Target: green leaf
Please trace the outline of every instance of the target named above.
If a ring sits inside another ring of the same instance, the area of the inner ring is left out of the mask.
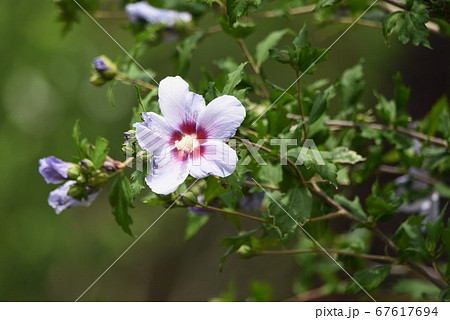
[[[185,232],[185,239],[186,241],[190,239],[196,235],[200,230],[202,227],[206,225],[210,218],[210,215],[200,215],[194,212],[190,211],[188,211],[188,221],[187,226]]]
[[[240,22],[238,21],[231,25],[228,24],[224,19],[220,19],[219,22],[224,32],[230,35],[235,38],[241,38],[241,39],[245,38],[249,35],[256,29],[256,25],[254,23],[250,22]]]
[[[308,120],[308,124],[310,125],[316,122],[322,115],[326,109],[329,99],[331,99],[334,95],[334,88],[335,87],[331,86],[322,92],[318,91],[316,91]]]
[[[308,189],[304,186],[300,187],[291,188],[284,196],[279,193],[274,193],[273,197],[276,201],[269,199],[272,201],[269,206],[269,214],[274,220],[275,226],[279,229],[281,238],[285,238],[288,233],[295,231],[298,227],[298,225],[303,223],[310,218],[312,209],[312,196]]]
[[[80,159],[81,158],[86,158],[87,156],[87,151],[89,142],[86,138],[82,139],[81,138],[81,131],[79,123],[79,120],[77,120],[73,128],[72,133],[72,138],[74,142],[76,148],[79,154]]]
[[[94,169],[97,170],[101,168],[103,166],[105,159],[109,152],[109,141],[106,139],[102,137],[97,137],[96,144],[95,142],[95,147],[92,151],[91,156],[91,161],[92,161],[94,165]]]
[[[411,7],[403,11],[397,11],[389,14],[383,22],[383,31],[387,44],[389,36],[394,32],[397,33],[398,39],[401,43],[406,44],[409,42],[416,46],[421,45],[431,49],[428,39],[429,35],[429,30],[425,25],[429,20],[429,15],[425,5],[420,1],[414,1]]]
[[[355,197],[353,201],[351,201],[345,197],[341,195],[336,195],[335,194],[334,199],[336,201],[353,214],[358,218],[362,220],[367,220],[367,216],[362,207],[358,196]]]
[[[341,113],[348,113],[352,115],[358,101],[362,94],[365,87],[363,68],[362,61],[356,65],[344,71],[338,83],[337,89],[342,106],[342,110]]]
[[[250,245],[251,243],[251,237],[258,231],[257,229],[253,229],[253,230],[245,232],[241,232],[239,235],[230,237],[226,237],[221,240],[221,246],[229,249],[226,252],[220,259],[219,271],[222,271],[223,267],[224,264],[229,255],[230,255],[238,250],[241,246],[246,245]]]
[[[368,291],[372,290],[376,288],[389,276],[391,268],[390,266],[379,266],[370,268],[359,271],[354,274],[355,279],[364,289]],[[360,291],[361,289],[355,282],[351,282],[347,288],[347,292],[355,293]]]
[[[366,202],[367,212],[376,219],[380,219],[390,217],[394,215],[398,212],[398,208],[403,202],[401,198],[396,195],[394,190],[394,186],[387,186],[382,189],[379,187],[378,180],[372,185],[372,193],[366,198]]]
[[[338,147],[333,150],[332,155],[332,160],[334,163],[351,164],[355,164],[362,161],[365,161],[365,158],[364,158],[360,155],[354,151],[349,149],[348,147]]]
[[[244,16],[248,14],[250,10],[258,8],[261,2],[261,0],[228,0],[226,1],[227,7],[227,12],[229,20],[229,24],[231,25],[235,23],[239,18]]]
[[[177,45],[176,47],[178,54],[178,72],[181,77],[186,77],[190,64],[192,59],[193,53],[201,39],[203,39],[205,32],[198,32],[186,38]]]
[[[124,174],[120,174],[112,186],[109,198],[109,201],[112,207],[112,212],[115,217],[116,222],[121,226],[124,231],[130,235],[132,235],[131,231],[130,226],[133,222],[131,217],[128,213],[128,208],[132,207],[132,191],[130,183],[128,179]]]
[[[169,201],[171,201],[170,197],[164,198],[166,197],[161,197],[156,194],[152,192],[150,192],[147,196],[146,195],[142,201],[143,203],[144,204],[148,206],[153,206],[162,205],[168,202]]]
[[[318,11],[317,10],[333,6],[340,3],[343,0],[319,0],[316,5],[314,9],[314,11]]]
[[[145,178],[146,176],[144,172],[139,170],[134,171],[131,176],[132,183],[131,181],[132,197],[133,200],[137,198],[137,197],[140,193],[146,186]]]
[[[237,85],[241,82],[244,75],[243,69],[247,63],[245,62],[246,63],[241,63],[234,71],[228,74],[228,79],[223,90],[223,94],[232,94]]]
[[[206,189],[205,191],[204,200],[206,204],[210,203],[210,201],[225,193],[229,191],[230,190],[225,189],[220,180],[212,176],[211,176],[207,178],[206,183]]]
[[[374,93],[378,100],[378,104],[374,107],[379,117],[383,120],[389,124],[394,124],[396,120],[397,116],[397,112],[396,105],[393,100],[389,101],[382,95],[375,92],[376,93]]]
[[[425,240],[423,236],[422,231],[424,216],[410,216],[407,220],[400,225],[393,237],[393,241],[395,242],[399,249],[399,255],[401,259],[405,259],[424,260],[429,261],[431,257],[426,247]]]
[[[448,287],[441,291],[440,295],[439,296],[439,301],[444,302],[450,302],[450,286],[448,286]]]
[[[443,96],[434,104],[431,110],[423,120],[419,127],[421,131],[429,135],[434,136],[441,126],[441,122],[443,118],[442,116],[447,114],[448,117],[449,111],[449,107],[447,97]]]
[[[427,281],[422,280],[418,279],[401,279],[394,285],[392,290],[396,293],[403,295],[407,295],[411,297],[411,301],[428,300],[436,300],[439,294],[439,289],[433,284]]]
[[[447,203],[441,211],[440,215],[438,217],[435,222],[429,221],[426,225],[426,236],[427,236],[425,244],[428,251],[432,256],[440,239],[445,228],[445,226],[443,220],[445,214],[448,206],[448,201]]]
[[[407,111],[406,108],[409,101],[410,95],[410,88],[406,87],[403,83],[401,74],[398,71],[394,77],[395,87],[394,95],[394,99],[397,109],[398,110],[403,112],[404,113]]]
[[[269,34],[266,38],[257,44],[256,49],[255,57],[257,68],[259,69],[264,61],[266,61],[269,57],[269,51],[276,46],[283,37],[285,34],[290,32],[290,29],[284,29],[282,30],[274,31]]]
[[[252,281],[250,285],[250,296],[248,300],[248,301],[257,302],[269,302],[273,300],[273,291],[271,285],[268,283],[260,281]]]

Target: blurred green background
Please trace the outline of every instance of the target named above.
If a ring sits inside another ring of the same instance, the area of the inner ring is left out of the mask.
[[[106,97],[106,88],[95,88],[88,83],[92,58],[103,53],[115,59],[122,52],[94,23],[84,16],[79,24],[64,37],[61,33],[61,25],[56,21],[57,11],[52,1],[23,1],[5,0],[0,2],[0,148],[2,152],[0,178],[0,301],[73,301],[130,245],[133,239],[121,231],[110,212],[106,189],[90,208],[71,209],[57,216],[47,204],[47,195],[55,186],[47,185],[38,173],[38,159],[51,154],[69,161],[74,153],[70,132],[76,119],[80,119],[83,133],[93,140],[98,134],[111,140],[111,154],[121,160],[121,144],[136,100],[134,87],[115,86],[116,107],[112,107]],[[231,257],[222,273],[218,273],[218,260],[225,250],[219,246],[220,238],[237,233],[231,224],[218,216],[191,241],[183,241],[186,220],[185,210],[170,210],[81,300],[142,301],[166,300],[205,301],[218,296],[234,282],[238,300],[246,299],[249,285],[253,280],[262,280],[273,286],[273,300],[283,300],[292,296],[292,279],[301,272],[291,257],[260,257],[250,260]],[[411,108],[415,116],[422,116],[449,87],[449,48],[439,36],[431,39],[434,50],[399,45],[394,42],[391,48],[386,47],[380,30],[356,25],[333,48],[326,63],[319,67],[316,77],[326,77],[333,81],[347,68],[364,58],[367,87],[364,100],[373,104],[372,89],[378,90],[392,97],[392,75],[398,70],[403,71],[406,84],[412,87]],[[236,42],[219,32],[203,41],[194,55],[189,78],[195,83],[199,79],[201,65],[217,73],[213,61],[232,56],[238,61],[244,61]],[[157,80],[175,73],[172,57],[176,43],[166,43],[147,54],[140,62],[157,72]],[[298,31],[309,16],[300,16],[291,19],[281,18],[267,20],[246,40],[250,49],[270,31],[287,27]],[[164,210],[139,206],[132,211],[134,233],[139,236]],[[102,20],[101,24],[127,49],[134,43],[131,34],[124,28],[126,21]],[[335,25],[311,31],[314,45],[325,47],[332,43],[347,25]],[[276,84],[287,86],[295,79],[287,67],[269,61],[265,71]],[[200,22],[207,26],[214,20],[210,17]],[[304,83],[311,81],[305,76]]]

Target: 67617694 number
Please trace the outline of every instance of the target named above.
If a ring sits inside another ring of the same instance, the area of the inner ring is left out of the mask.
[[[377,307],[375,312],[376,316],[384,317],[391,316],[399,316],[403,317],[408,316],[415,316],[419,317],[424,316],[424,317],[433,316],[438,316],[438,311],[437,307],[431,307],[433,308],[427,307],[389,307]]]

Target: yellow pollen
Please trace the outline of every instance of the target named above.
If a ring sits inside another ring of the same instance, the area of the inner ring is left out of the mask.
[[[180,140],[175,141],[175,145],[178,150],[186,152],[191,152],[196,148],[199,146],[199,142],[197,141],[196,136],[195,134],[191,135],[186,135]]]

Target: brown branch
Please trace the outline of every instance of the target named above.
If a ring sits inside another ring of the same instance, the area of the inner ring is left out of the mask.
[[[356,128],[369,127],[376,130],[381,131],[395,130],[399,132],[403,133],[417,139],[425,142],[428,141],[434,144],[442,146],[448,148],[449,146],[446,140],[437,137],[431,136],[409,129],[401,127],[394,127],[382,124],[374,123],[363,123],[341,120],[326,120],[326,124],[331,127],[330,130],[336,129],[338,130],[350,128]],[[299,115],[291,114],[287,114],[287,117],[296,120],[300,119]]]
[[[428,176],[419,172],[410,172],[394,166],[385,165],[381,165],[378,170],[381,172],[399,175],[409,175],[415,179],[431,185],[435,185],[440,182],[438,180]]]
[[[220,208],[206,205],[195,205],[195,207],[217,212],[224,214],[238,216],[243,218],[261,223],[267,223],[271,224],[269,222],[261,218],[253,216],[239,212]]]
[[[275,10],[256,13],[252,17],[259,18],[271,18],[280,17],[286,14],[287,15],[298,15],[305,14],[313,12],[316,6],[315,4],[311,4],[313,5],[308,5],[289,9],[288,12],[284,13],[283,11]]]
[[[260,255],[292,255],[299,254],[318,253],[322,253],[325,251],[328,253],[330,253],[358,257],[360,258],[378,261],[383,261],[393,263],[397,261],[396,259],[391,257],[385,256],[354,252],[342,250],[337,249],[329,248],[323,250],[314,248],[315,249],[303,249],[281,250],[264,250],[260,252]]]
[[[115,79],[121,82],[130,83],[138,86],[142,88],[150,91],[156,88],[157,87],[153,85],[138,79],[133,79],[125,75],[121,74],[120,74],[116,76]]]

